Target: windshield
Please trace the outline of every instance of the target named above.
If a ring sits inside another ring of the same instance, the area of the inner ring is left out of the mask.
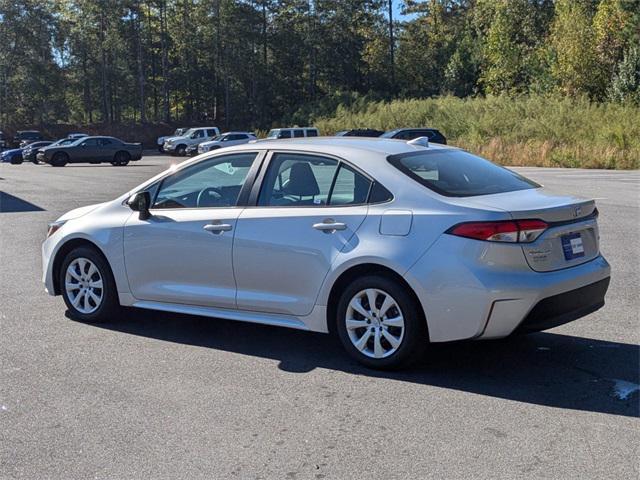
[[[270,130],[266,138],[277,138],[279,131],[278,129],[274,129]]]
[[[388,158],[389,162],[405,174],[433,191],[446,196],[462,197],[503,193],[540,187],[540,185],[514,172],[482,158],[461,150],[434,150],[428,151],[395,155]]]
[[[68,143],[63,143],[66,145],[71,145],[75,146],[78,145],[87,140],[87,137],[82,137],[78,139],[64,139],[71,141]]]
[[[187,137],[191,135],[196,129],[192,129],[194,128],[186,130],[184,133],[180,134],[176,135],[178,136],[183,136]]]

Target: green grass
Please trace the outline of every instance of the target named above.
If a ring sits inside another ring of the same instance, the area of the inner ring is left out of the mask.
[[[505,165],[516,165],[620,169],[636,169],[640,167],[640,107],[610,103],[594,103],[585,98],[574,99],[543,96],[525,96],[516,98],[504,97],[470,98],[445,97],[417,100],[398,100],[390,102],[356,102],[348,107],[340,104],[332,115],[311,119],[324,135],[351,128],[373,128],[386,130],[403,127],[432,126],[442,131],[450,143]]]

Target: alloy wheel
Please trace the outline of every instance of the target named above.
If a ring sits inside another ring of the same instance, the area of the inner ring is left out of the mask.
[[[79,312],[85,314],[89,314],[95,312],[100,306],[103,300],[104,295],[103,278],[97,266],[90,260],[86,258],[80,257],[75,259],[68,265],[65,276],[65,289],[69,300],[73,307]]]
[[[349,302],[346,313],[345,322],[348,336],[355,348],[363,354],[372,358],[384,358],[394,354],[402,343],[405,330],[405,322],[399,305],[393,297],[383,290],[372,288],[359,291]]]

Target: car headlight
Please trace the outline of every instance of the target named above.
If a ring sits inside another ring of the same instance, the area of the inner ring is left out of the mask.
[[[63,226],[66,222],[66,220],[61,221],[59,220],[48,224],[48,228],[46,238],[48,238],[51,236]]]

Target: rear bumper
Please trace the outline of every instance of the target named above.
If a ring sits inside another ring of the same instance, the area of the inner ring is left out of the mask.
[[[523,323],[523,329],[546,328],[583,316],[600,307],[606,288],[596,292],[596,300],[580,295],[581,289],[607,279],[611,276],[609,263],[600,255],[590,261],[563,269],[547,272],[535,272],[527,264],[522,250],[518,244],[493,244],[444,235],[429,250],[404,276],[422,304],[429,329],[429,337],[432,342],[442,342],[469,339],[488,339],[508,337]],[[542,325],[538,325],[543,316],[547,317]],[[524,322],[531,313],[526,327]],[[569,294],[578,290],[578,295]]]
[[[610,282],[610,276],[602,280],[580,288],[546,298],[538,302],[515,330],[513,334],[529,333],[553,328],[570,322],[594,312],[604,306],[606,293]]]

